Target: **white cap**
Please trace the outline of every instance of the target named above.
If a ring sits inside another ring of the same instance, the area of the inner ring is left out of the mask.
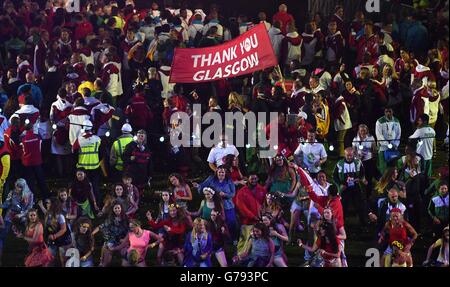
[[[307,120],[307,114],[305,112],[301,111],[300,113],[299,111],[298,117],[300,117],[306,120]]]
[[[132,128],[130,124],[126,123],[122,126],[121,131],[125,133],[130,133],[132,132]]]
[[[93,126],[92,122],[89,120],[85,120],[82,125],[83,125],[84,130],[91,130]]]

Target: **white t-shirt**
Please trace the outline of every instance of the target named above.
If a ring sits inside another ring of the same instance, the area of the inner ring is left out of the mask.
[[[314,166],[316,165],[314,164],[322,159],[327,157],[327,154],[323,144],[319,143],[315,142],[317,143],[309,144],[311,143],[299,144],[298,146],[294,153],[294,155],[299,156],[297,155],[303,154],[302,162],[309,172],[313,173],[317,173],[321,170],[320,166],[318,167]]]
[[[237,157],[239,153],[237,149],[234,145],[227,144],[226,147],[223,147],[222,143],[221,143],[216,146],[212,148],[209,154],[207,159],[208,163],[211,163],[216,165],[217,167],[223,165],[224,163],[223,159],[224,159],[226,155],[232,154]]]
[[[419,138],[422,140],[422,144],[418,143],[416,152],[421,155],[424,159],[425,160],[431,160],[433,156],[433,148],[434,138],[436,134],[433,128],[429,126],[425,126],[420,128],[419,128],[414,132],[415,133],[408,138],[412,139]]]
[[[373,158],[373,155],[372,150],[373,152],[372,146],[375,144],[374,141],[375,140],[373,136],[367,136],[362,142],[359,136],[357,136],[353,139],[352,146],[356,149],[358,158],[362,161],[364,161],[369,160]],[[360,145],[362,145],[363,149],[360,149]]]

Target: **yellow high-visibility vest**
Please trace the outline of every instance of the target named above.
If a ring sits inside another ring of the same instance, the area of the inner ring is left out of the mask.
[[[117,156],[117,160],[115,166],[116,169],[120,171],[124,170],[123,169],[123,158],[122,160],[123,153],[125,149],[126,145],[133,141],[133,137],[129,136],[131,137],[123,137],[118,139],[113,143],[113,147],[114,151]]]
[[[97,169],[100,165],[99,155],[99,151],[100,141],[97,141],[97,142],[84,146],[80,148],[79,159],[77,164],[77,168],[83,168],[87,170],[92,170]]]

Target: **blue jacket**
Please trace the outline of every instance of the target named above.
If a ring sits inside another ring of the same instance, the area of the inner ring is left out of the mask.
[[[193,246],[191,241],[192,231],[187,234],[184,246],[184,254],[185,256],[183,265],[187,267],[198,267],[199,263],[204,263],[207,267],[211,267],[211,256],[213,249],[213,242],[211,233],[208,232],[207,240],[202,240],[199,243],[197,238],[194,244],[198,246]],[[200,258],[204,254],[209,255],[204,259]],[[200,246],[197,244],[200,243]]]
[[[232,200],[235,195],[236,191],[235,190],[235,186],[231,179],[225,179],[222,183],[218,181],[216,177],[214,176],[209,176],[204,182],[199,185],[198,191],[201,195],[203,192],[203,188],[207,187],[211,187],[212,188],[217,192],[221,192],[221,191],[225,193],[225,197],[223,197],[223,202],[225,211],[226,210],[232,209],[234,208],[234,204]]]
[[[405,43],[405,47],[416,54],[416,55],[421,54],[426,54],[428,47],[428,29],[419,21],[417,21],[412,23],[410,27],[407,29]]]

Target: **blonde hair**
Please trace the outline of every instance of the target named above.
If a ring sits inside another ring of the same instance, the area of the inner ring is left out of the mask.
[[[229,95],[228,104],[229,108],[234,107],[232,106],[237,106],[241,108],[245,107],[244,106],[244,100],[242,96],[236,92],[231,92]]]
[[[199,232],[198,230],[198,226],[202,223],[204,224],[206,229],[207,229],[207,221],[199,217],[193,221],[193,228],[191,234],[191,242],[193,245],[195,241]],[[208,234],[207,231],[201,234],[204,239],[207,239]]]
[[[134,266],[135,265],[139,262],[140,256],[137,250],[135,249],[131,249],[127,256],[128,261],[130,265]]]

